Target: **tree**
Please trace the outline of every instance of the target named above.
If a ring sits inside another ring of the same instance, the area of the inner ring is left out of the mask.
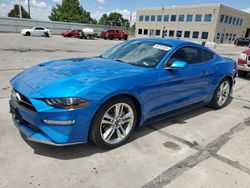
[[[109,15],[105,14],[100,18],[99,23],[99,24],[104,25],[119,26],[127,26],[125,27],[129,26],[129,20],[124,18],[123,19],[123,15],[119,13],[115,12],[111,12]]]
[[[50,15],[49,18],[52,21],[76,22],[83,23],[97,23],[97,21],[91,18],[90,14],[91,13],[87,11],[83,9],[83,8],[80,4],[79,0],[62,0],[62,4],[56,4],[55,8],[54,6]]]
[[[17,4],[15,4],[13,8],[13,10],[12,8],[8,14],[8,17],[18,17],[19,19],[20,15],[19,10],[19,5]],[[22,18],[26,18],[30,19],[30,15],[29,14],[23,7],[24,6],[21,6]]]

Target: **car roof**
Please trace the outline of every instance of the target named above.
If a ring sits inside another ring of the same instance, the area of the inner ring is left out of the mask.
[[[200,47],[204,47],[201,45],[196,43],[183,40],[177,39],[161,38],[141,38],[137,39],[133,39],[139,41],[151,42],[155,43],[159,43],[170,46],[175,47],[175,48],[181,46],[190,45]]]

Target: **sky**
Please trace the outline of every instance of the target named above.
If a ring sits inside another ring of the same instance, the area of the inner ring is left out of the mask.
[[[132,22],[136,21],[135,20],[136,14],[136,9],[141,8],[159,7],[180,6],[186,5],[205,4],[210,4],[219,3],[239,9],[250,13],[250,0],[190,0],[133,0],[79,0],[84,9],[90,12],[92,17],[98,20],[104,13],[108,13],[116,11],[122,14],[125,18],[129,19],[132,13]],[[56,5],[56,3],[61,3],[61,0],[30,0],[31,4],[31,16],[33,19],[44,20],[48,20],[48,16],[50,14],[52,7]],[[0,0],[0,16],[6,17],[8,13],[13,6],[13,5],[18,3],[18,0]],[[24,7],[27,11],[27,0],[19,0]]]

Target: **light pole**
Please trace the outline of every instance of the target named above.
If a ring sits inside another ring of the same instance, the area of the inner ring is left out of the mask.
[[[28,8],[29,16],[31,19],[30,8],[30,0],[28,0]]]
[[[21,7],[20,0],[18,0],[19,4],[19,14],[20,18],[22,18],[22,14]]]

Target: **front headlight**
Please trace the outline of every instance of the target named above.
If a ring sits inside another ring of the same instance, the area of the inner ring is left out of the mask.
[[[90,102],[82,99],[80,98],[75,98],[72,97],[68,98],[50,98],[43,100],[50,106],[52,106],[56,108],[60,108],[71,109],[79,108],[88,106]]]

